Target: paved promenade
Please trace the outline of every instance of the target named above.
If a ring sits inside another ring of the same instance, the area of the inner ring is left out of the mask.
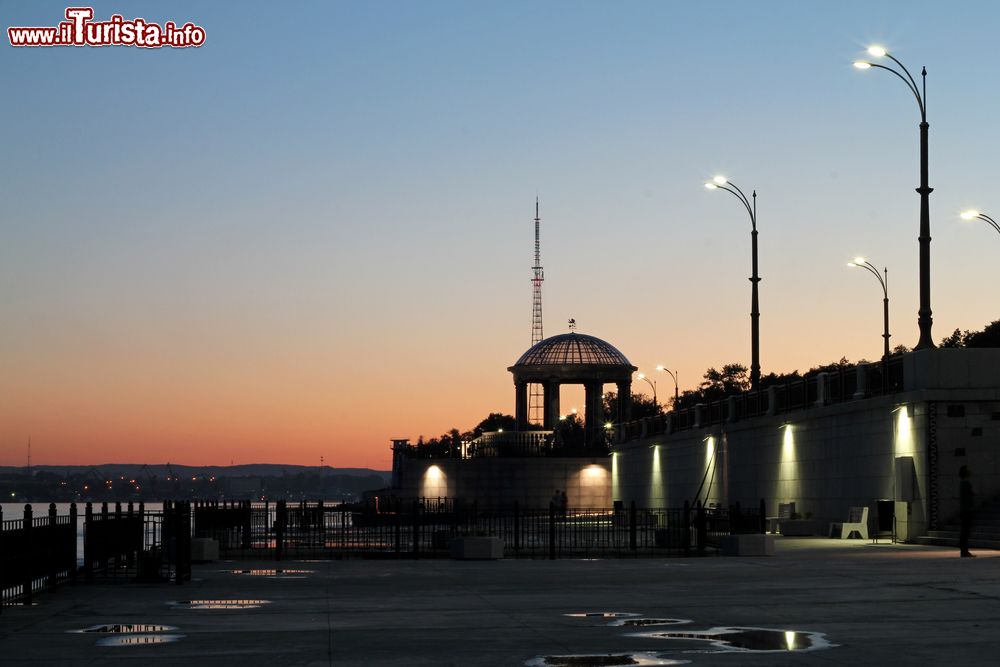
[[[517,666],[543,655],[636,653],[700,665],[997,665],[1000,655],[1000,552],[978,551],[979,558],[959,560],[955,549],[828,540],[778,538],[777,555],[769,558],[704,558],[466,562],[446,561],[220,562],[195,566],[194,581],[183,586],[130,584],[81,585],[38,596],[36,607],[5,609],[0,619],[0,665],[252,665]],[[720,625],[795,631],[800,645],[809,632],[822,633],[833,647],[806,651],[724,653],[707,642],[626,636],[635,631],[699,632]],[[99,646],[97,641],[114,635],[68,632],[99,624],[175,625],[179,641],[152,645]],[[566,616],[578,612],[629,612],[648,617],[690,620],[689,624],[638,628],[609,627],[610,619]],[[263,598],[271,603],[248,609],[191,609],[171,601]],[[301,578],[234,575],[229,569],[277,568],[314,570]]]

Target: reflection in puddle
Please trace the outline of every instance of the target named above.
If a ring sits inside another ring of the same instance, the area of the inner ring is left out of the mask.
[[[609,623],[609,627],[636,627],[655,626],[674,625],[687,624],[692,621],[685,619],[642,618],[628,618],[626,619],[616,620]]]
[[[578,618],[602,618],[609,619],[629,617],[637,617],[642,615],[638,613],[624,612],[606,612],[581,612],[564,614],[564,616]]]
[[[81,630],[75,630],[69,632],[88,633],[131,634],[142,633],[156,633],[173,631],[178,628],[174,626],[147,624],[103,624],[88,627]]]
[[[233,610],[258,608],[266,604],[270,604],[270,600],[254,599],[199,599],[195,600],[180,601],[169,603],[173,606],[178,607],[184,607],[192,609],[228,609]]]
[[[688,664],[688,661],[660,658],[656,652],[635,652],[631,653],[558,655],[540,656],[526,662],[526,667],[607,667],[630,666],[663,666]]]
[[[300,575],[306,575],[314,573],[314,570],[304,569],[240,569],[227,571],[233,574],[251,576],[270,577],[295,578]]]
[[[740,652],[747,651],[770,652],[803,651],[827,648],[835,646],[826,640],[822,633],[742,627],[717,627],[701,632],[667,632],[637,633],[630,636],[639,637],[708,641],[719,652]]]
[[[113,636],[105,637],[99,640],[95,645],[102,646],[132,646],[171,643],[179,640],[185,635],[159,634],[125,634]]]

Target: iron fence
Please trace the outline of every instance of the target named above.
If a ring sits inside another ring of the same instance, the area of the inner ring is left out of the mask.
[[[355,506],[305,502],[295,504],[266,502],[198,503],[194,509],[194,536],[215,539],[226,557],[285,558],[415,558],[447,556],[452,538],[471,536],[496,537],[503,541],[505,558],[556,558],[665,556],[717,549],[722,534],[765,531],[763,508],[707,508],[697,503],[678,508],[638,508],[633,504],[596,509],[522,508],[517,504],[502,510],[480,510],[475,503],[464,504],[451,499],[425,499]]]
[[[5,520],[0,509],[0,610],[7,604],[30,604],[35,593],[75,581],[77,573],[76,564],[76,507],[74,503],[69,515],[57,516],[55,503],[49,505],[48,514],[38,517],[34,516],[32,505],[25,505],[23,519]]]
[[[22,519],[5,520],[0,512],[0,606],[13,604],[30,604],[35,594],[77,581],[79,576],[88,581],[98,578],[120,578],[148,581],[173,581],[180,583],[190,579],[190,539],[191,533],[190,502],[165,502],[162,511],[147,512],[141,502],[137,509],[130,502],[125,510],[119,502],[112,509],[104,502],[97,511],[88,502],[84,512],[82,557],[77,553],[78,507],[73,503],[68,514],[59,516],[54,503],[49,505],[47,516],[35,517],[32,505],[26,505]]]

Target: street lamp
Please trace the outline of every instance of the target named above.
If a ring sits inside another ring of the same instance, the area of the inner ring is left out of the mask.
[[[1000,234],[1000,225],[991,217],[976,210],[966,210],[961,213],[960,216],[963,220],[968,220],[979,219],[989,224]]]
[[[658,365],[656,368],[657,371],[665,372],[669,374],[673,381],[675,385],[675,398],[674,409],[677,410],[677,404],[679,400],[679,396],[678,371],[674,371],[672,372],[662,365]]]
[[[642,380],[646,382],[652,387],[653,393],[654,404],[658,406],[657,396],[656,389],[656,381],[652,380],[642,373],[637,374],[637,379]]]
[[[756,190],[752,192],[752,203],[736,185],[722,176],[716,176],[710,181],[705,183],[705,187],[710,190],[723,190],[737,197],[745,207],[750,217],[752,228],[751,236],[752,240],[752,275],[750,279],[752,284],[751,331],[752,358],[751,363],[751,389],[757,389],[760,377],[759,350],[759,317],[758,284],[761,280],[758,275],[758,261],[756,215]]]
[[[849,267],[857,267],[866,269],[868,272],[875,276],[882,288],[883,294],[884,325],[883,384],[883,392],[888,386],[888,365],[890,352],[889,313],[889,299],[887,289],[887,268],[883,266],[883,274],[880,274],[876,267],[862,257],[857,257],[852,261],[847,263]]]
[[[875,58],[887,57],[901,69],[902,73],[892,67],[865,61],[854,61],[854,67],[864,70],[875,68],[885,70],[895,75],[903,81],[914,95],[920,111],[920,185],[916,190],[920,197],[919,264],[919,282],[920,302],[918,314],[919,340],[914,349],[918,350],[936,347],[931,336],[932,314],[930,303],[930,243],[931,239],[929,227],[929,194],[934,190],[928,186],[928,127],[926,112],[926,68],[921,68],[922,84],[919,88],[914,78],[901,62],[880,46],[870,46],[867,53]]]

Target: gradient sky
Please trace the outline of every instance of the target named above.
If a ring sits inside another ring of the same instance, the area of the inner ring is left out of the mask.
[[[35,464],[127,462],[210,464],[276,462],[388,468],[389,439],[470,428],[489,411],[513,412],[514,390],[507,368],[530,344],[533,198],[541,197],[546,335],[564,332],[571,316],[582,331],[611,341],[647,373],[659,362],[679,370],[682,389],[696,386],[707,366],[749,361],[749,220],[733,197],[703,189],[703,180],[719,172],[759,194],[762,366],[765,373],[807,368],[842,357],[877,359],[881,352],[881,292],[873,277],[844,266],[857,253],[889,267],[893,345],[917,340],[918,111],[904,85],[886,72],[851,68],[868,43],[881,42],[915,72],[928,66],[934,338],[997,320],[1000,238],[984,224],[959,222],[957,212],[971,206],[997,214],[998,5],[992,2],[489,2],[145,3],[93,2],[98,20],[114,14],[205,26],[206,45],[186,50],[117,48],[0,49],[0,134],[0,465],[24,465],[29,435]],[[56,25],[66,3],[3,1],[3,25]],[[660,397],[673,393],[670,378],[659,378]]]

